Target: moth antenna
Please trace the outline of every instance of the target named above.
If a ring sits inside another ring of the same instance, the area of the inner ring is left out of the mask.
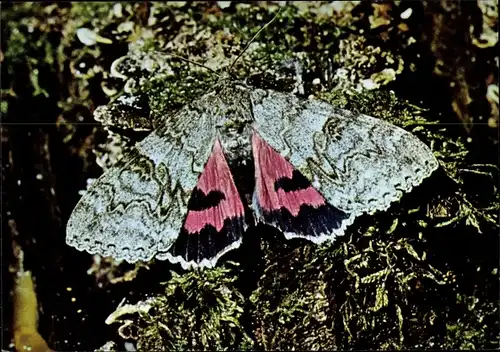
[[[238,56],[232,63],[226,72],[230,74],[230,72],[236,63],[242,56],[249,47],[255,40],[259,36],[261,32],[267,28],[271,23],[275,21],[282,9],[282,7],[280,7],[277,12],[272,19],[259,29],[257,33],[252,37],[245,47]],[[219,81],[223,79],[223,75],[216,71],[200,63],[196,62],[175,54],[170,54],[170,56],[177,58],[188,63],[190,63],[206,69],[217,75],[219,77]]]
[[[249,47],[255,40],[260,34],[263,30],[264,30],[273,22],[274,22],[280,13],[283,7],[279,7],[278,11],[271,20],[264,25],[259,30],[250,40],[245,47],[233,62],[227,71],[228,72],[230,72],[236,63],[242,56]]]
[[[174,54],[168,54],[171,56],[175,58],[177,58],[185,62],[193,64],[206,69],[210,71],[220,77],[221,75],[216,71],[202,64],[188,59],[178,55]]]

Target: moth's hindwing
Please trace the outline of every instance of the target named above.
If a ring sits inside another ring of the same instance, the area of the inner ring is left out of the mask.
[[[170,252],[173,256],[167,258],[174,262],[180,261],[184,268],[197,266],[204,267],[211,267],[226,252],[239,246],[245,229],[244,207],[225,158],[219,140],[216,140],[212,153],[203,171],[191,196],[188,206],[188,212],[180,234]]]
[[[438,162],[428,147],[409,132],[383,121],[366,115],[353,113],[335,108],[329,104],[318,100],[302,100],[290,94],[257,89],[251,91],[255,127],[262,139],[289,161],[324,197],[329,204],[349,214],[349,218],[344,221],[350,223],[358,215],[387,209],[391,203],[420,183],[438,167]]]
[[[283,157],[261,138],[255,130],[252,137],[252,147],[254,159],[256,182],[253,203],[254,209],[258,220],[271,225],[282,231],[287,238],[302,237],[318,243],[343,233],[350,217],[348,214],[326,202],[325,198],[312,186],[310,182]]]
[[[167,252],[179,235],[188,209],[188,201],[206,162],[210,155],[215,139],[215,116],[208,112],[202,113],[185,108],[140,142],[131,152],[94,182],[76,206],[67,224],[67,243],[78,249],[131,262],[139,260],[149,260],[154,257],[163,258],[168,256]]]

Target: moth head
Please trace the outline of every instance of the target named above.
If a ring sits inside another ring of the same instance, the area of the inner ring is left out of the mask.
[[[238,134],[242,134],[248,125],[247,121],[235,120],[229,120],[224,123],[224,124],[220,126],[220,130],[226,133]]]

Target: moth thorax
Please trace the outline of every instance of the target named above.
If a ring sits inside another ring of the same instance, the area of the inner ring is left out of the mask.
[[[250,161],[252,157],[251,142],[251,129],[248,125],[244,125],[239,128],[223,128],[219,130],[220,141],[226,158],[229,164]]]

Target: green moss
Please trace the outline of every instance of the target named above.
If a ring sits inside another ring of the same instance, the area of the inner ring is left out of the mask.
[[[157,297],[149,314],[141,316],[136,323],[140,328],[140,334],[136,346],[141,350],[157,350],[161,349],[174,350],[199,349],[208,350],[232,350],[252,347],[253,343],[245,331],[240,320],[243,313],[244,299],[233,284],[237,278],[235,271],[224,266],[209,270],[188,272],[182,275],[172,273],[173,277],[165,285],[165,295]]]
[[[0,113],[3,115],[7,113],[8,106],[8,102],[3,100],[0,103]]]
[[[76,2],[71,4],[69,16],[72,21],[77,21],[79,25],[89,24],[96,25],[101,24],[106,21],[109,17],[110,12],[115,4],[114,2]]]

